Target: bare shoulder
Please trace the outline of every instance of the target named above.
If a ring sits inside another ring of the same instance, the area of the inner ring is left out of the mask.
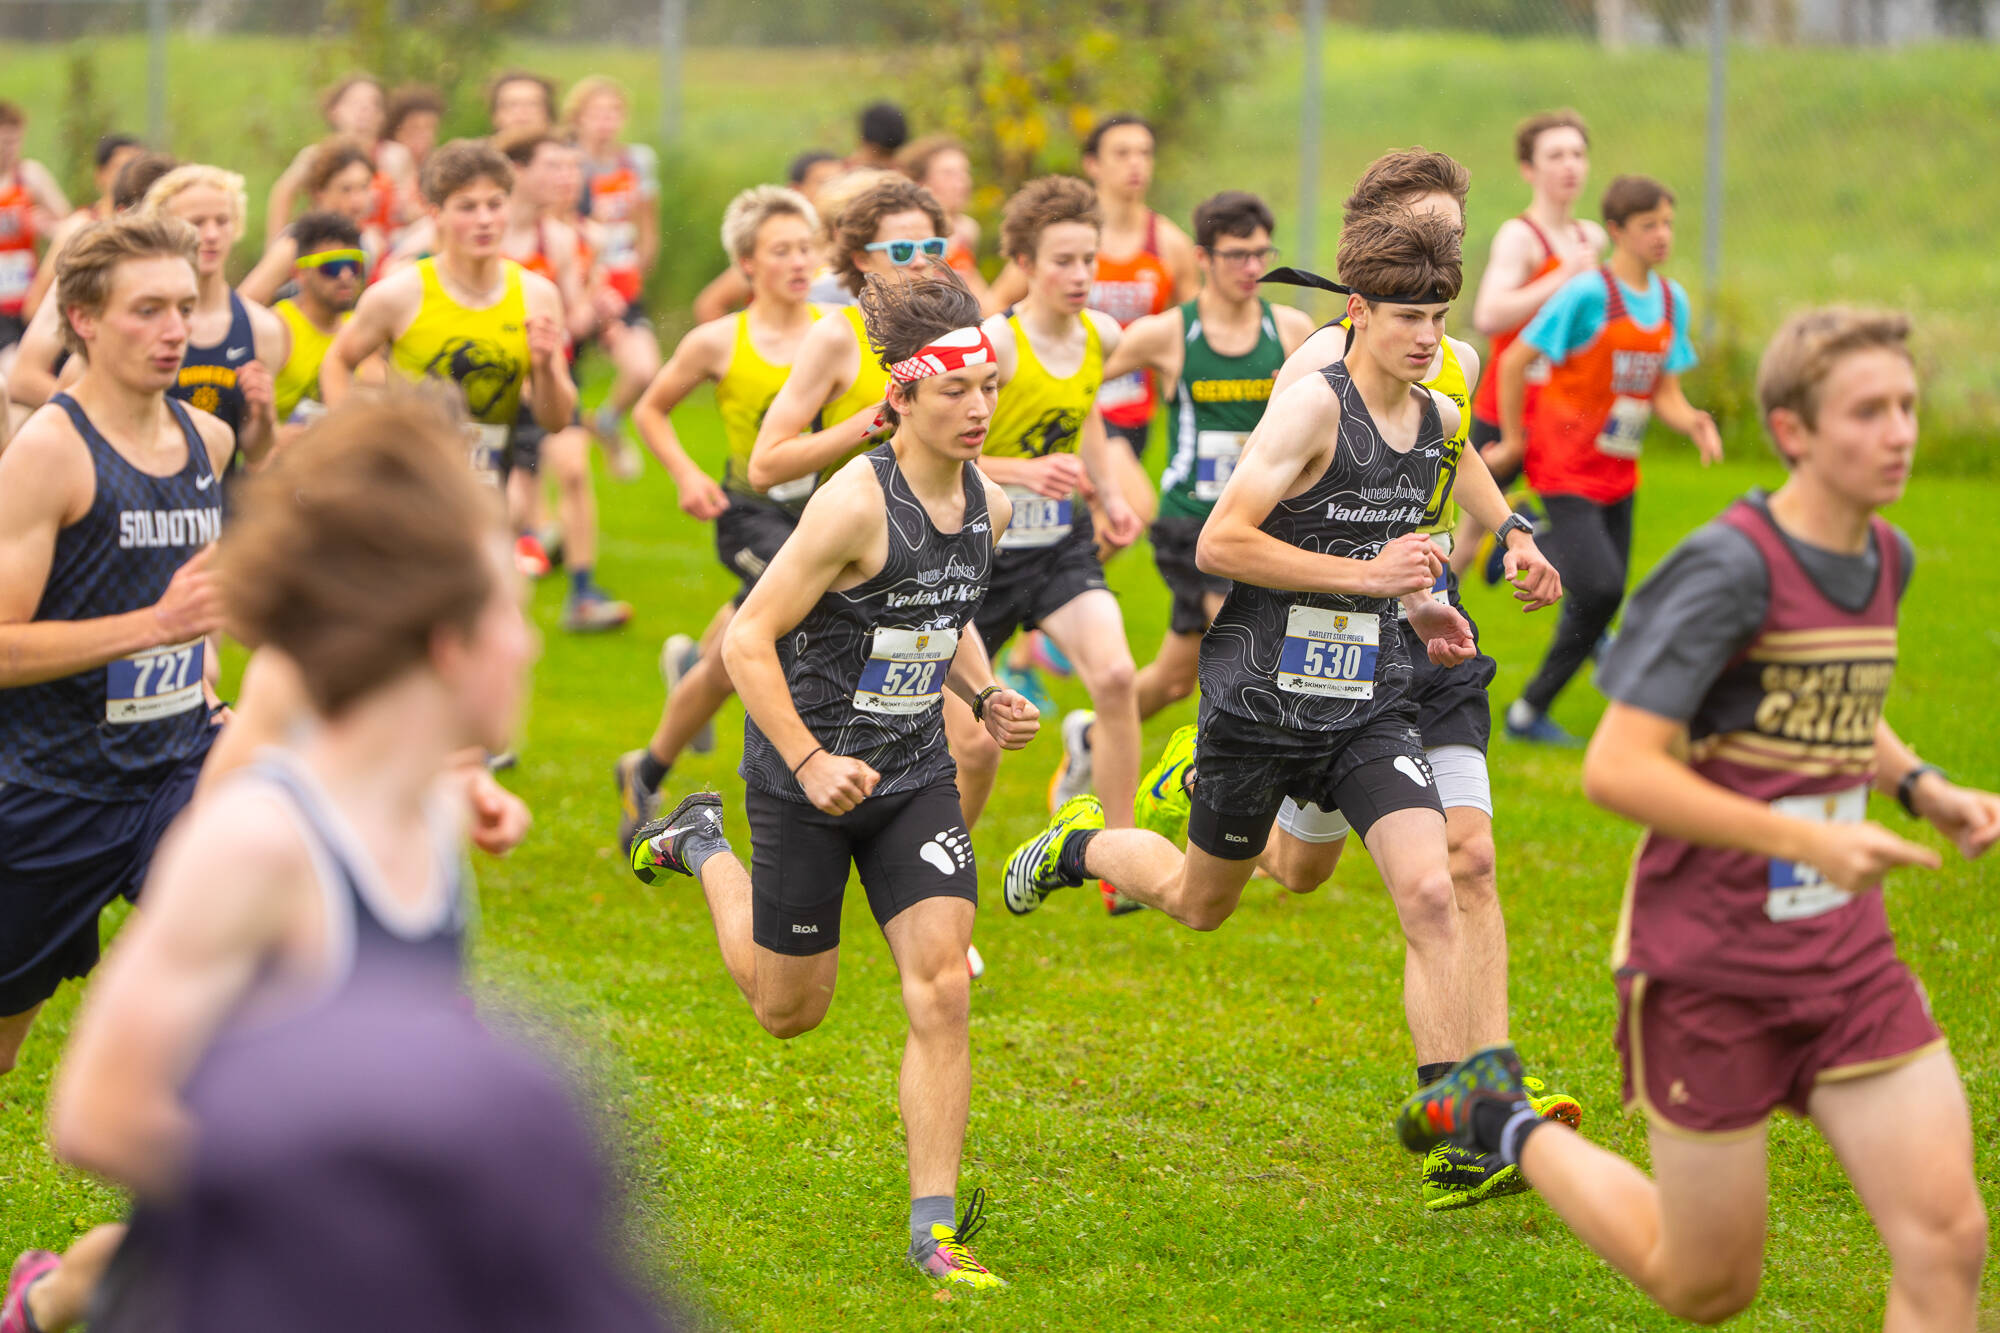
[[[1519,216],[1513,216],[1503,221],[1495,233],[1489,253],[1492,260],[1517,258],[1523,245],[1538,245],[1533,232],[1527,223]]]
[[[1304,345],[1314,334],[1316,326],[1312,317],[1299,308],[1288,305],[1275,304],[1271,307],[1281,346],[1288,355]]]
[[[1610,244],[1607,231],[1598,221],[1584,219],[1579,221],[1594,253],[1602,254],[1608,250]]]
[[[229,426],[211,413],[192,406],[186,406],[187,413],[208,451],[212,469],[219,473],[228,466],[236,450],[236,436]]]
[[[1156,235],[1163,252],[1171,250],[1176,255],[1192,256],[1195,248],[1191,239],[1183,229],[1165,214],[1155,211]]]
[[[1477,382],[1482,362],[1480,354],[1476,347],[1467,341],[1455,337],[1447,336],[1445,340],[1459,364],[1464,379],[1469,388]]]
[[[1101,342],[1107,346],[1114,346],[1124,335],[1124,329],[1113,317],[1101,311],[1086,307],[1082,312],[1082,316],[1096,331]]]
[[[89,485],[92,479],[89,455],[76,428],[62,407],[47,403],[34,411],[15,433],[4,452],[0,452],[0,493],[9,496],[9,510],[16,503],[68,513],[78,484]]]
[[[197,914],[226,914],[237,919],[264,918],[282,907],[270,890],[280,885],[305,883],[315,872],[312,856],[288,803],[268,782],[237,774],[192,804],[165,841],[148,883],[148,917],[170,926],[176,917],[185,920]],[[225,926],[224,922],[208,920],[203,927]]]
[[[994,541],[996,545],[1011,520],[1012,512],[1012,501],[1003,487],[975,466],[975,470],[982,484],[989,512]]]

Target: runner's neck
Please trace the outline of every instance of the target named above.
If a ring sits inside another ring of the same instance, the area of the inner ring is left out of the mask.
[[[1769,497],[1769,510],[1780,528],[1793,538],[1814,547],[1847,555],[1858,555],[1866,551],[1873,507],[1841,495],[1808,469],[1795,469],[1785,483]]]
[[[942,529],[948,525],[936,523],[937,513],[949,510],[963,495],[963,463],[918,437],[906,419],[891,440],[898,466],[911,489],[933,519],[934,524]]]
[[[1413,408],[1412,383],[1395,376],[1380,366],[1358,330],[1343,359],[1351,380],[1378,429],[1385,432],[1391,423]]]
[[[436,258],[435,267],[441,278],[468,296],[498,300],[504,275],[501,255],[497,254],[485,256],[466,256],[450,250],[441,250]]]
[[[753,332],[763,332],[778,338],[814,323],[810,299],[794,299],[782,290],[774,292],[752,285],[755,297],[745,312]]]
[[[1140,234],[1139,245],[1143,245],[1143,233],[1152,212],[1144,194],[1123,196],[1100,187],[1099,200],[1104,216],[1104,232],[1130,232]]]
[[[85,415],[107,440],[123,444],[142,456],[165,444],[179,443],[179,431],[170,436],[166,434],[167,414],[163,407],[164,391],[128,387],[106,371],[86,366],[84,374],[64,391],[83,409]]]
[[[1616,247],[1613,251],[1608,266],[1621,283],[1634,292],[1644,292],[1649,288],[1652,269],[1643,259],[1621,247]]]
[[[1212,285],[1204,285],[1197,297],[1197,312],[1204,325],[1235,330],[1254,324],[1261,319],[1261,296],[1254,292],[1242,301],[1232,300]]]
[[[231,288],[226,279],[226,271],[220,267],[214,273],[198,273],[198,289],[195,309],[198,314],[230,309]]]
[[[1039,338],[1051,343],[1058,342],[1073,335],[1077,330],[1083,316],[1065,311],[1046,307],[1031,293],[1019,306],[1017,315],[1022,331],[1032,339]]]

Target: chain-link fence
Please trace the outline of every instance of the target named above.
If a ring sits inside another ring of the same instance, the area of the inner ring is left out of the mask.
[[[564,82],[601,70],[632,88],[634,135],[665,140],[664,254],[654,298],[671,320],[721,260],[714,225],[730,192],[776,175],[800,149],[850,149],[856,109],[882,96],[906,102],[916,131],[945,126],[972,140],[988,236],[1007,178],[1076,165],[1078,129],[1099,112],[1135,108],[1162,121],[1156,206],[1180,219],[1217,188],[1251,188],[1272,201],[1290,255],[1330,266],[1341,200],[1358,170],[1383,149],[1418,142],[1456,155],[1473,171],[1467,247],[1470,288],[1496,227],[1528,201],[1511,153],[1514,123],[1547,106],[1575,106],[1591,123],[1593,179],[1582,212],[1616,173],[1641,172],[1666,180],[1679,195],[1677,251],[1668,268],[1695,296],[1707,365],[1691,383],[1739,422],[1757,345],[1786,310],[1826,299],[1903,305],[1917,314],[1929,367],[1933,431],[1965,466],[1990,467],[1978,436],[2000,402],[2000,370],[1970,349],[2000,286],[1990,219],[2000,212],[2000,59],[2000,0],[1126,0],[991,0],[955,6],[880,0],[866,6],[779,0],[443,0],[0,0],[0,94],[30,113],[29,151],[82,187],[96,133],[149,126],[172,151],[244,170],[256,201],[297,147],[320,134],[316,90],[357,65],[447,89],[447,133],[484,130],[483,82],[501,65],[530,65]]]

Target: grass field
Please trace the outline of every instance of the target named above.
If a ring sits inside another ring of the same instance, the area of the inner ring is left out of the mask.
[[[1983,423],[2000,407],[2000,369],[1972,355],[2000,286],[2000,260],[1989,240],[2000,188],[1987,164],[2000,155],[2000,62],[1981,44],[1954,43],[1886,50],[1738,48],[1729,74],[1719,340],[1691,380],[1743,439],[1754,429],[1741,409],[1755,347],[1787,310],[1830,298],[1911,308],[1933,364],[1934,440],[1953,430],[1949,462],[1955,471],[1996,474]],[[1334,26],[1328,33],[1316,258],[1329,265],[1346,185],[1380,151],[1416,141],[1455,154],[1471,168],[1467,290],[1477,278],[1492,231],[1525,201],[1511,158],[1511,128],[1524,114],[1556,102],[1581,107],[1593,125],[1595,193],[1617,172],[1645,171],[1679,191],[1679,251],[1671,266],[1702,307],[1706,61],[1701,51],[1639,48],[1611,54],[1580,38],[1507,39],[1464,33],[1386,32]],[[898,91],[903,75],[881,50],[693,50],[686,59],[686,142],[666,157],[665,252],[655,305],[671,323],[722,261],[714,225],[730,193],[779,174],[792,154],[810,145],[845,149],[857,105]],[[321,132],[310,91],[346,68],[339,43],[181,37],[170,48],[172,149],[186,158],[227,162],[250,177],[253,214],[293,150]],[[1188,140],[1163,144],[1157,204],[1184,221],[1198,199],[1224,186],[1260,191],[1278,208],[1280,245],[1296,242],[1300,55],[1296,35],[1276,35],[1255,73],[1222,96]],[[18,44],[0,50],[0,90],[33,110],[28,149],[68,167],[61,150],[69,59],[87,50],[94,78],[90,125],[140,127],[145,119],[145,49],[136,34],[58,48]],[[634,90],[634,133],[649,138],[658,122],[657,62],[648,48],[544,44],[511,48],[506,57],[570,81],[590,71],[612,72]],[[484,131],[474,89],[449,128]]]
[[[894,1094],[903,1023],[892,968],[858,891],[850,895],[840,993],[823,1028],[786,1045],[760,1032],[721,968],[700,894],[690,885],[641,888],[612,853],[611,759],[649,734],[660,700],[653,659],[663,634],[696,630],[730,586],[712,558],[709,533],[681,514],[657,470],[629,488],[604,483],[604,581],[639,607],[628,633],[585,641],[556,630],[561,588],[538,588],[534,610],[548,636],[516,787],[534,806],[536,829],[508,861],[483,861],[476,973],[488,1002],[532,1008],[593,1092],[627,1185],[634,1257],[650,1277],[672,1284],[716,1327],[774,1330],[1000,1328],[1671,1328],[1530,1196],[1435,1218],[1418,1209],[1416,1165],[1393,1143],[1388,1118],[1412,1080],[1399,999],[1402,942],[1373,871],[1358,854],[1317,894],[1297,899],[1260,880],[1221,932],[1196,936],[1151,913],[1110,921],[1084,893],[1060,896],[1033,919],[1009,918],[996,892],[1002,858],[1044,819],[1043,792],[1058,749],[1052,731],[1007,763],[976,841],[986,891],[977,938],[989,968],[974,997],[975,1093],[962,1191],[987,1189],[991,1221],[977,1249],[1014,1286],[981,1299],[943,1298],[901,1265],[906,1187]],[[1502,891],[1511,930],[1515,1036],[1531,1063],[1585,1101],[1589,1136],[1644,1161],[1643,1133],[1619,1112],[1608,952],[1632,830],[1582,802],[1574,758],[1497,742],[1493,751]],[[1922,479],[1897,511],[1920,555],[1891,715],[1922,752],[1964,780],[2000,787],[1989,696],[2000,669],[2000,575],[1984,549],[2000,484]],[[1764,1295],[1737,1328],[1859,1330],[1878,1321],[1887,1259],[1830,1154],[1804,1125],[1783,1120],[1773,1132],[1773,1212]],[[1941,873],[1892,881],[1890,914],[1965,1067],[1990,1203],[2000,1160],[2000,1041],[1988,992],[2000,958],[1991,906],[2000,864],[1950,861]],[[116,1193],[51,1163],[40,1133],[48,1080],[76,1003],[73,986],[56,998],[0,1091],[0,1260],[28,1245],[60,1246],[122,1206]],[[1778,476],[1761,454],[1706,473],[1673,448],[1656,451],[1639,505],[1639,569],[1742,488]],[[1494,698],[1511,699],[1550,630],[1480,588],[1471,602],[1501,668]],[[1166,600],[1143,548],[1112,568],[1142,660],[1164,628]],[[740,707],[730,704],[717,753],[685,761],[668,788],[718,787],[746,853],[735,764]],[[690,447],[719,459],[718,423],[704,400],[680,415]],[[1580,686],[1557,709],[1565,725],[1587,730],[1599,704]],[[1187,703],[1148,725],[1149,756],[1193,711]],[[2000,1328],[2000,1282],[1988,1276],[1987,1315]],[[1878,798],[1874,815],[1901,830],[1908,821]]]

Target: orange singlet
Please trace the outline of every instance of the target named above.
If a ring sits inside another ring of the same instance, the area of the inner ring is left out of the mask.
[[[1539,494],[1577,495],[1600,505],[1619,501],[1637,490],[1639,449],[1651,414],[1651,402],[1674,342],[1676,304],[1673,286],[1656,273],[1648,281],[1660,284],[1664,316],[1655,328],[1642,327],[1631,317],[1621,284],[1607,265],[1599,273],[1607,291],[1604,327],[1593,341],[1553,367],[1538,397],[1524,465],[1529,485]]]
[[[1504,352],[1519,336],[1533,317],[1532,313],[1512,327],[1492,336],[1488,355],[1472,406],[1475,419],[1495,426],[1499,425],[1498,380],[1494,370]],[[1531,230],[1544,251],[1544,260],[1521,286],[1529,285],[1559,268],[1562,262],[1547,234],[1531,217],[1524,213],[1518,216]],[[1546,375],[1546,365],[1538,360],[1529,370],[1526,406],[1531,413],[1539,383]],[[1588,245],[1588,237],[1580,223],[1574,223],[1579,242]]]
[[[964,275],[978,275],[978,270],[974,254],[960,239],[952,236],[943,261],[952,269]],[[1100,264],[1100,275],[1103,270]]]
[[[1157,240],[1158,214],[1149,213],[1144,244],[1139,252],[1125,259],[1114,259],[1099,253],[1089,306],[1115,318],[1122,328],[1142,317],[1166,310],[1175,297],[1173,276],[1160,256]],[[1150,372],[1136,371],[1104,383],[1096,400],[1107,424],[1136,429],[1150,421],[1154,406],[1154,389]]]
[[[11,184],[0,190],[0,316],[20,317],[37,268],[36,233],[33,217],[34,199],[17,174]]]

